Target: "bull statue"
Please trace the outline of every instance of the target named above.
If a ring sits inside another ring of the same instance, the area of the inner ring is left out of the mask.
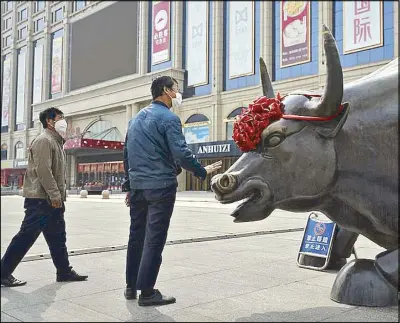
[[[257,146],[245,152],[225,173],[213,176],[211,185],[217,200],[225,204],[245,200],[233,212],[234,222],[258,221],[266,218],[277,208],[293,212],[320,211],[341,227],[337,239],[336,252],[347,259],[359,233],[387,250],[378,254],[375,259],[354,259],[343,266],[338,273],[331,290],[331,299],[342,304],[365,306],[389,306],[397,304],[398,296],[398,130],[398,58],[371,74],[356,81],[344,85],[342,68],[335,40],[329,29],[323,24],[324,48],[326,57],[327,79],[322,95],[308,91],[295,91],[280,99],[283,115],[262,128]],[[263,94],[265,98],[274,98],[275,94],[264,62],[260,57],[260,65]]]

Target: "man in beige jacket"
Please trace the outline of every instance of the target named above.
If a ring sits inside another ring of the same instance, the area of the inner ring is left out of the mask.
[[[66,199],[65,168],[65,153],[63,147],[67,125],[61,110],[54,108],[49,108],[40,113],[40,120],[44,128],[44,132],[34,139],[29,149],[28,166],[25,175],[23,189],[25,216],[19,232],[15,235],[1,260],[1,286],[13,287],[27,284],[13,277],[12,273],[42,232],[49,247],[53,262],[57,270],[57,282],[86,280],[89,276],[82,276],[77,274],[70,265],[68,258],[64,215],[65,209],[64,203]]]

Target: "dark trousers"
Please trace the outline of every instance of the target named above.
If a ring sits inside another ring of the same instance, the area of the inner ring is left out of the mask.
[[[162,260],[162,252],[166,242],[169,225],[175,202],[177,184],[166,188],[146,190],[131,190],[130,203],[130,212],[131,222],[129,239],[127,252],[126,281],[127,287],[135,288],[138,290],[149,290],[153,289],[156,282]]]
[[[15,235],[1,260],[1,276],[6,277],[12,273],[32,246],[42,232],[49,247],[53,262],[57,269],[57,273],[68,273],[71,269],[68,258],[66,243],[66,234],[64,216],[65,208],[64,203],[62,208],[57,209],[52,207],[47,200],[39,199],[26,198],[24,204],[25,212],[25,216],[20,228],[20,231]]]

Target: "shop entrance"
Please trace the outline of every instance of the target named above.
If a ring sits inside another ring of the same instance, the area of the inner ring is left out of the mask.
[[[219,173],[222,173],[229,169],[240,157],[230,157],[228,158],[215,158],[199,159],[199,160],[203,166],[206,166],[219,161],[222,160],[222,168],[217,172],[211,176],[208,176],[206,180],[202,182],[190,172],[186,172],[186,191],[211,191],[211,177]]]

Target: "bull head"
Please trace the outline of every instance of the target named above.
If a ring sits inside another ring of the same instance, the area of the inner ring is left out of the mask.
[[[232,214],[236,222],[244,222],[261,220],[269,216],[275,208],[279,208],[294,211],[307,211],[315,201],[327,191],[334,181],[336,166],[336,158],[334,144],[334,139],[342,128],[349,111],[349,105],[345,102],[341,113],[335,118],[329,121],[308,121],[281,119],[272,123],[263,130],[260,142],[256,150],[243,154],[236,163],[223,174],[212,177],[212,188],[218,200],[222,203],[230,203],[245,200]],[[317,117],[331,116],[336,114],[342,102],[343,90],[343,75],[338,52],[333,36],[327,27],[323,24],[324,41],[327,69],[327,79],[323,94],[317,98],[308,91],[297,91],[286,96],[283,100],[284,114]],[[274,97],[273,87],[264,62],[260,57],[260,67],[263,95],[269,97]]]

